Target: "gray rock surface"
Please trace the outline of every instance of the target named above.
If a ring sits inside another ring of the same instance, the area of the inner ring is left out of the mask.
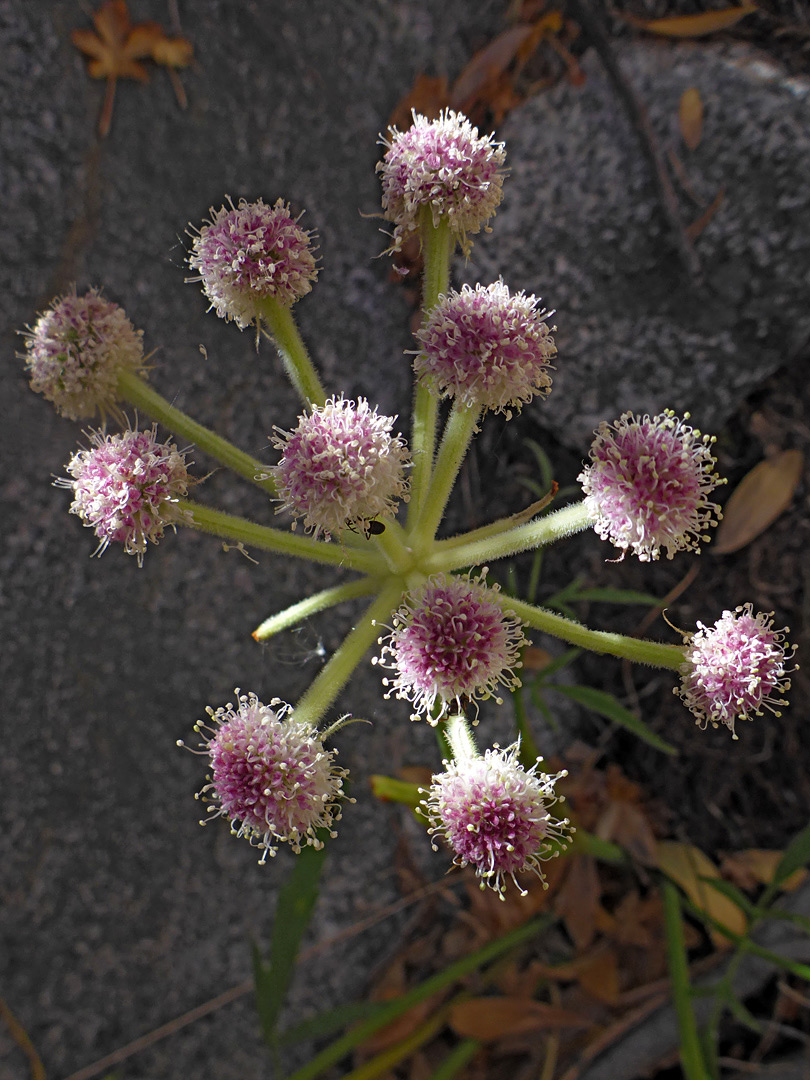
[[[477,244],[466,270],[470,280],[491,280],[500,275],[511,285],[543,296],[547,306],[557,308],[558,372],[552,397],[533,411],[539,422],[576,450],[588,445],[598,421],[615,419],[624,411],[688,410],[699,428],[718,432],[743,397],[775,369],[810,331],[807,301],[810,272],[810,81],[784,77],[764,58],[736,46],[645,41],[618,43],[615,51],[623,73],[649,114],[663,154],[676,153],[692,191],[707,205],[723,190],[722,204],[693,244],[703,268],[704,283],[693,286],[676,256],[635,132],[593,50],[582,62],[588,80],[579,88],[564,83],[512,113],[500,133],[507,143],[510,175],[493,233]],[[686,149],[677,127],[680,96],[689,86],[698,88],[704,105],[703,137],[695,151]],[[674,179],[682,220],[688,225],[704,212]]]
[[[260,556],[258,568],[204,537],[183,533],[148,553],[143,570],[117,550],[91,562],[93,536],[67,515],[68,495],[48,485],[75,447],[79,431],[29,391],[15,354],[19,329],[60,289],[97,284],[125,307],[155,353],[154,385],[188,412],[261,457],[273,425],[292,422],[297,405],[268,348],[205,313],[204,297],[183,282],[183,230],[225,197],[289,197],[321,236],[322,281],[296,312],[329,386],[372,397],[387,411],[408,411],[408,308],[388,280],[378,222],[360,216],[378,209],[376,134],[416,72],[454,73],[500,23],[501,3],[417,0],[201,1],[180,5],[183,32],[193,41],[199,65],[183,76],[191,105],[181,113],[162,71],[147,86],[119,85],[111,136],[99,149],[93,137],[103,88],[88,79],[68,32],[85,21],[78,8],[53,0],[0,0],[2,127],[0,134],[2,364],[0,610],[4,740],[0,764],[0,963],[4,996],[57,1080],[250,976],[248,938],[269,935],[274,896],[290,858],[257,869],[255,852],[214,826],[200,831],[192,792],[202,784],[201,762],[174,748],[206,706],[230,700],[234,685],[294,700],[350,624],[351,611],[317,621],[265,650],[248,637],[264,616],[322,585],[312,569]],[[556,431],[583,450],[602,411],[689,404],[699,420],[718,380],[739,396],[780,359],[807,276],[807,234],[789,223],[808,206],[806,185],[779,188],[781,171],[806,178],[806,134],[796,130],[797,110],[807,107],[777,84],[760,85],[709,52],[633,52],[658,122],[672,123],[676,86],[727,78],[716,101],[738,117],[721,138],[710,125],[697,158],[702,192],[728,186],[726,206],[700,240],[701,253],[719,277],[727,250],[740,255],[718,287],[727,299],[701,303],[676,280],[631,138],[593,61],[584,91],[561,88],[516,112],[506,129],[512,173],[506,207],[466,270],[542,292],[560,309],[560,370],[552,406]],[[322,942],[396,896],[390,867],[397,817],[370,805],[363,781],[369,772],[430,759],[431,732],[409,726],[406,706],[382,703],[376,672],[359,673],[342,704],[375,722],[374,734],[350,727],[341,741],[342,759],[357,775],[358,805],[347,813],[332,854],[312,938]],[[235,1080],[269,1075],[251,1002],[243,998],[122,1065],[120,1080],[172,1080],[202,1074]],[[305,964],[292,1006],[295,1017],[361,992],[365,974],[394,938],[390,922]],[[263,495],[219,472],[205,484],[208,502],[250,516],[270,517]],[[0,1080],[24,1076],[21,1056],[0,1028]],[[168,19],[159,0],[130,0],[134,19]],[[754,149],[757,203],[733,185],[750,170]],[[700,387],[700,403],[685,399],[681,366]],[[772,228],[761,214],[769,199],[780,209]],[[739,224],[721,234],[723,212]],[[648,93],[661,80],[668,98]]]

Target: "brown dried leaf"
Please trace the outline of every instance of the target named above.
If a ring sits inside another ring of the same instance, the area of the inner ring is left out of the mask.
[[[689,87],[682,94],[679,105],[679,125],[682,137],[689,150],[694,151],[700,143],[702,135],[703,119],[703,103],[698,89],[694,87]]]
[[[582,969],[579,974],[579,983],[586,992],[598,1000],[614,1006],[618,1001],[620,988],[619,983],[619,966],[617,954],[613,948],[596,952],[592,957],[591,962]]]
[[[76,29],[70,35],[74,46],[91,58],[87,68],[92,78],[132,78],[141,81],[148,81],[148,71],[136,61],[150,56],[153,43],[164,33],[157,23],[142,23],[132,28],[125,0],[106,0],[93,16],[95,31]]]
[[[739,550],[757,537],[790,505],[803,470],[803,456],[800,450],[786,450],[761,462],[746,475],[731,495],[723,511],[723,516],[710,549],[715,554],[726,554]]]
[[[462,71],[453,85],[451,92],[451,101],[454,107],[460,107],[478,99],[483,88],[503,73],[516,57],[520,48],[532,34],[532,25],[522,24],[508,28],[491,41],[474,55]]]
[[[415,79],[412,86],[396,105],[389,119],[389,125],[405,131],[410,127],[412,120],[412,109],[430,119],[437,119],[444,108],[450,105],[447,77],[430,77],[420,73]]]
[[[752,3],[746,3],[741,6],[707,11],[694,15],[685,15],[649,20],[644,20],[623,13],[620,17],[638,28],[652,33],[669,37],[688,38],[702,37],[731,27],[748,15],[757,10],[757,6]]]
[[[549,652],[541,647],[530,645],[525,648],[522,655],[523,669],[526,672],[537,672],[542,670],[547,667],[553,658]]]
[[[613,803],[608,812],[611,818],[610,836],[604,837],[614,841],[626,850],[639,863],[650,866],[656,865],[657,857],[655,837],[647,817],[639,807],[626,803]]]
[[[783,854],[780,850],[758,849],[747,849],[727,856],[721,863],[722,874],[743,890],[752,890],[758,885],[770,885]],[[800,868],[784,881],[779,888],[790,893],[800,886],[808,877],[808,871]]]
[[[71,39],[75,47],[89,57],[88,72],[92,78],[106,79],[107,87],[98,126],[99,136],[103,138],[108,134],[111,124],[116,85],[119,78],[128,78],[143,82],[148,81],[148,72],[140,60],[150,58],[168,66],[180,104],[185,107],[185,95],[174,68],[183,65],[183,56],[190,62],[191,46],[184,38],[167,39],[161,26],[154,22],[131,24],[126,0],[106,0],[93,15],[95,30],[77,29],[72,32]]]
[[[190,41],[183,37],[170,38],[162,36],[153,42],[151,50],[151,57],[158,64],[171,68],[178,68],[187,67],[193,60],[193,47]]]
[[[581,1015],[555,1006],[520,997],[485,997],[468,1000],[457,1004],[450,1010],[449,1023],[457,1035],[488,1041],[536,1031],[589,1026],[589,1021],[583,1019]]]
[[[601,892],[601,888],[595,862],[592,856],[580,855],[569,858],[570,868],[563,886],[556,899],[555,909],[562,918],[578,950],[585,950],[592,942],[596,933],[596,920]]]
[[[675,841],[662,841],[657,846],[659,868],[679,885],[697,908],[705,912],[735,934],[744,934],[746,927],[746,917],[743,911],[731,900],[701,878],[720,878],[718,868],[704,853],[694,846]],[[730,947],[733,943],[718,930],[708,929],[716,948]]]

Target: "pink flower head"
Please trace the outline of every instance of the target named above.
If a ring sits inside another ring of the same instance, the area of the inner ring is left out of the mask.
[[[431,787],[422,803],[430,823],[429,833],[433,836],[440,835],[454,852],[454,864],[463,867],[471,864],[480,879],[481,889],[489,885],[503,900],[505,880],[508,876],[525,896],[514,875],[530,870],[544,882],[541,862],[557,855],[570,838],[572,830],[567,819],[558,820],[550,817],[549,808],[561,799],[553,793],[555,782],[567,774],[563,771],[553,776],[536,772],[539,760],[527,771],[518,762],[519,742],[505,750],[489,748],[484,754],[444,763],[445,771],[433,776]]]
[[[289,206],[280,199],[270,208],[261,199],[249,204],[243,198],[237,206],[223,207],[218,211],[210,210],[212,217],[193,239],[188,265],[199,273],[188,281],[202,281],[203,291],[220,317],[235,322],[242,329],[260,319],[262,302],[270,298],[287,308],[310,291],[317,276],[312,234],[301,228],[297,219],[291,216]]]
[[[614,425],[600,424],[590,451],[591,462],[579,476],[585,495],[585,505],[593,517],[595,532],[626,552],[629,548],[643,561],[658,559],[662,549],[670,559],[679,550],[699,550],[700,543],[710,539],[702,530],[716,526],[720,516],[718,506],[707,499],[708,494],[722,482],[714,471],[715,461],[709,448],[715,440],[690,427],[668,410],[659,415],[638,417],[627,411]]]
[[[414,364],[417,378],[445,396],[452,396],[469,407],[482,407],[511,415],[511,410],[529,402],[535,394],[548,395],[551,385],[550,360],[557,352],[546,321],[552,313],[537,309],[539,300],[522,292],[512,295],[502,281],[485,287],[465,285],[460,292],[454,291],[441,297],[430,313],[425,326],[415,333],[421,347]]]
[[[735,720],[749,720],[762,714],[763,706],[780,716],[775,706],[788,704],[780,695],[791,687],[786,664],[795,651],[785,644],[786,628],[780,632],[773,629],[772,614],[758,613],[754,616],[752,605],[748,603],[732,611],[726,610],[711,628],[697,622],[698,630],[688,638],[680,687],[674,691],[694,715],[700,727],[726,725],[736,740]]]
[[[73,420],[83,419],[112,410],[118,397],[117,384],[119,376],[125,372],[144,373],[143,332],[134,329],[122,308],[102,297],[97,289],[92,289],[80,297],[75,291],[53,301],[50,308],[41,315],[33,328],[23,332],[26,339],[25,363],[30,375],[31,388],[53,402],[59,414]]]
[[[185,496],[192,481],[187,471],[184,455],[174,444],[157,442],[155,424],[150,431],[128,430],[121,434],[107,435],[102,431],[90,433],[91,449],[76,452],[66,467],[72,479],[60,478],[55,485],[73,490],[74,500],[69,511],[78,515],[86,526],[94,529],[99,541],[95,554],[101,555],[111,542],[122,543],[127,554],[135,555],[141,566],[148,541],[157,544],[167,527],[173,527],[190,519],[190,514],[176,505],[178,499]]]
[[[404,239],[418,230],[420,211],[427,207],[435,227],[445,218],[465,254],[469,253],[471,245],[468,234],[478,233],[495,212],[502,199],[505,151],[503,143],[494,143],[491,135],[482,137],[462,114],[447,109],[434,121],[413,111],[413,125],[402,133],[393,127],[388,130],[390,138],[380,140],[387,150],[377,169],[382,178],[382,203],[386,218],[395,224],[392,250],[398,250]]]
[[[432,724],[447,713],[452,703],[461,710],[463,702],[491,698],[499,684],[510,690],[522,685],[514,670],[521,666],[520,651],[526,643],[520,619],[504,610],[497,597],[500,587],[484,585],[484,569],[480,577],[436,575],[430,578],[415,592],[406,597],[403,606],[393,615],[393,631],[378,643],[384,646],[376,662],[395,671],[396,677],[382,681],[398,699],[411,701],[415,710],[412,719],[417,720],[422,713]],[[432,714],[437,703],[441,706],[437,717]]]
[[[208,821],[221,816],[229,821],[232,834],[244,838],[262,851],[260,864],[276,854],[279,843],[288,842],[295,853],[300,853],[302,846],[323,847],[317,831],[324,828],[334,837],[332,826],[341,816],[342,785],[348,771],[335,766],[336,750],[325,750],[320,734],[307,723],[296,721],[290,706],[275,698],[266,706],[252,693],[244,695],[236,688],[237,708],[230,703],[216,710],[206,709],[211,721],[195,725],[195,730],[204,737],[200,752],[210,758],[210,774],[198,798],[211,803]]]
[[[340,397],[331,398],[300,417],[298,425],[292,432],[281,431],[273,439],[274,446],[282,452],[281,461],[271,471],[284,505],[280,508],[304,519],[305,527],[328,537],[345,529],[364,529],[379,517],[390,517],[395,513],[398,499],[407,499],[407,483],[403,474],[407,461],[407,448],[401,437],[390,434],[396,417],[380,416],[362,397],[355,403]]]

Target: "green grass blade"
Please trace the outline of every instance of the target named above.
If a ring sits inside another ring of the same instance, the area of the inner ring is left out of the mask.
[[[471,1059],[482,1045],[480,1041],[472,1038],[466,1038],[456,1045],[437,1068],[431,1074],[428,1080],[452,1080]]]
[[[544,682],[553,675],[567,666],[583,651],[579,648],[572,648],[554,659],[547,665],[538,672],[534,682]]]
[[[287,1045],[329,1037],[338,1031],[358,1022],[367,1020],[386,1006],[385,1002],[360,1001],[348,1003],[320,1013],[308,1019],[284,1029],[278,1035],[278,1045]]]
[[[698,880],[708,885],[715,890],[723,894],[742,910],[750,921],[758,917],[759,911],[755,904],[746,897],[742,891],[731,883],[724,880],[698,874]]]
[[[686,1080],[705,1080],[708,1074],[701,1049],[691,998],[688,964],[684,937],[680,897],[676,886],[664,879],[661,884],[664,910],[664,921],[667,943],[667,952],[673,995],[681,1038],[680,1056]]]
[[[498,938],[446,968],[395,1000],[385,1004],[378,1014],[361,1023],[328,1046],[300,1069],[290,1076],[287,1080],[312,1080],[337,1062],[381,1028],[427,998],[528,940],[536,936],[555,921],[554,916],[547,915],[536,919]]]
[[[776,893],[783,882],[795,872],[810,863],[810,823],[794,837],[786,848],[778,865],[772,882],[766,891],[767,901],[764,896],[761,902],[764,907]]]
[[[296,961],[302,938],[309,924],[319,893],[319,882],[326,854],[325,846],[319,850],[307,845],[296,857],[291,874],[279,892],[270,946],[269,962],[264,962],[258,949],[254,946],[253,956],[256,1000],[263,1036],[272,1048],[277,1044],[277,1024],[280,1011],[294,973]]]
[[[520,761],[524,768],[529,769],[533,767],[536,761],[542,757],[535,741],[528,717],[521,687],[512,691],[512,698],[515,714],[516,731],[520,738]]]
[[[653,732],[648,727],[641,719],[621,705],[615,697],[607,692],[588,687],[576,686],[564,684],[551,684],[548,688],[562,693],[567,697],[630,731],[636,736],[662,752],[674,756],[679,752]]]
[[[418,784],[379,774],[373,774],[369,779],[374,796],[381,801],[400,803],[415,811],[421,801],[420,787]]]
[[[569,599],[586,601],[648,606],[656,606],[661,602],[659,598],[643,592],[614,588],[606,588],[597,587],[581,589]]]

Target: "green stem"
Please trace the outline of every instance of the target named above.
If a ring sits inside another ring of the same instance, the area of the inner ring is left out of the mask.
[[[417,382],[414,397],[411,446],[413,465],[411,484],[411,499],[408,512],[408,524],[417,521],[432,473],[439,397],[436,391]],[[448,222],[444,219],[434,228],[429,210],[425,207],[420,224],[424,265],[423,290],[423,319],[436,304],[440,295],[448,291],[450,262],[455,243]]]
[[[582,502],[564,508],[544,517],[493,536],[477,537],[481,530],[436,542],[433,553],[424,561],[429,571],[448,571],[474,565],[480,565],[524,551],[548,545],[558,539],[571,535],[592,525],[592,521]]]
[[[411,568],[413,561],[412,555],[406,543],[406,537],[399,523],[394,521],[384,521],[384,531],[373,537],[374,542],[385,558],[390,569],[399,574],[406,572]]]
[[[265,298],[259,305],[263,322],[262,331],[274,341],[288,376],[305,405],[323,405],[326,399],[326,394],[296,325],[290,308],[281,305],[274,298]]]
[[[189,500],[178,500],[177,506],[192,513],[192,520],[187,523],[197,529],[230,540],[266,550],[372,574],[385,572],[378,554],[373,550],[364,551],[349,549],[305,536],[260,525]]]
[[[671,882],[664,880],[662,884],[662,892],[667,943],[667,951],[672,989],[681,1038],[680,1056],[686,1080],[707,1080],[708,1075],[702,1053],[691,998],[691,991],[679,895],[677,889]]]
[[[478,756],[478,751],[467,720],[465,716],[459,713],[448,716],[444,728],[444,733],[451,748],[454,760],[459,761],[470,761]]]
[[[187,440],[219,462],[271,494],[276,495],[276,488],[272,479],[266,475],[268,467],[173,406],[142,379],[133,373],[125,372],[118,377],[118,391],[125,400],[176,434]]]
[[[373,594],[379,590],[379,580],[371,577],[364,577],[322,591],[306,598],[265,620],[251,635],[257,641],[265,641],[276,634],[295,625],[314,614],[355,598]]]
[[[373,645],[380,633],[380,625],[388,620],[401,597],[402,589],[400,582],[391,582],[382,590],[313,681],[294,709],[294,719],[316,724],[337,697],[368,650]]]
[[[607,654],[635,662],[677,671],[684,664],[684,649],[680,646],[629,637],[620,634],[592,630],[572,620],[553,612],[501,594],[497,594],[502,606],[515,614],[531,627],[575,645],[597,653]]]
[[[424,498],[421,512],[411,533],[411,540],[415,549],[427,547],[433,540],[480,415],[480,410],[454,402],[444,433],[428,490]]]

